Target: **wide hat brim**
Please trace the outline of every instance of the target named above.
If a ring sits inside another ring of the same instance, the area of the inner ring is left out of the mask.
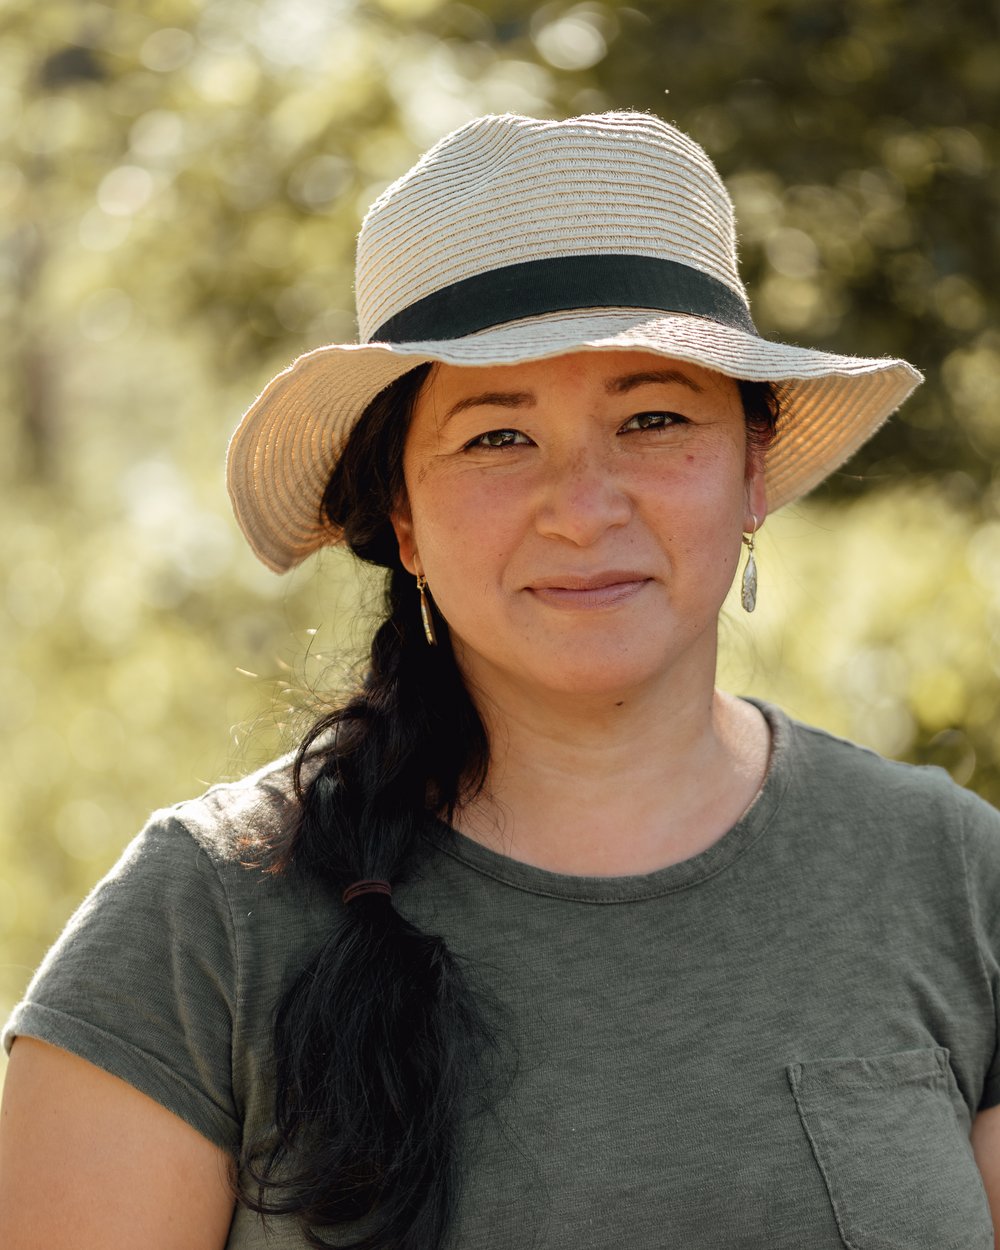
[[[702,317],[618,308],[577,310],[534,318],[443,341],[328,345],[306,353],[275,377],[245,413],[231,440],[228,455],[228,487],[236,517],[255,554],[273,571],[286,572],[319,548],[339,542],[340,534],[320,515],[323,493],[350,431],[373,398],[396,378],[425,361],[464,366],[510,365],[576,351],[639,349],[708,368],[737,379],[773,383],[780,411],[776,437],[766,453],[765,476],[770,512],[807,493],[839,466],[876,431],[922,381],[922,375],[904,360],[845,356],[774,342]]]

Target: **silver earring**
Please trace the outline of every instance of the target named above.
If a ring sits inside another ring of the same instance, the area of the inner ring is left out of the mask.
[[[422,573],[417,575],[417,586],[419,593],[420,614],[427,643],[431,646],[438,645],[427,590],[427,583],[426,578]]]
[[[753,528],[749,534],[743,536],[742,543],[748,548],[748,554],[742,577],[741,588],[741,601],[743,609],[748,613],[752,613],[756,607],[757,589],[757,570],[754,553],[755,547],[755,535],[757,527],[757,518],[753,516]]]

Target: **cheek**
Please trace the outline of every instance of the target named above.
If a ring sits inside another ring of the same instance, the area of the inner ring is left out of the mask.
[[[742,518],[745,507],[747,482],[743,449],[735,445],[726,444],[715,448],[687,451],[680,460],[672,460],[659,467],[653,462],[642,488],[646,496],[655,500],[658,508],[671,511],[681,527],[701,528],[711,517],[717,526],[733,517]]]
[[[739,562],[746,505],[746,486],[742,448],[726,446],[713,450],[687,452],[680,461],[674,461],[669,470],[648,483],[647,510],[648,525],[669,555],[674,577],[694,591],[697,586],[711,600],[724,595]]]
[[[460,579],[468,584],[489,581],[490,573],[511,549],[518,529],[520,511],[516,494],[503,483],[460,476],[418,486],[412,503],[414,540],[429,581],[451,584]]]

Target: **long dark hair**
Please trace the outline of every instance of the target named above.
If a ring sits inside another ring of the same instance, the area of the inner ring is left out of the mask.
[[[296,1214],[310,1246],[336,1245],[351,1250],[437,1250],[444,1244],[459,1188],[458,1147],[464,1116],[484,1087],[485,1057],[499,1049],[491,1007],[440,938],[417,930],[380,894],[366,894],[349,902],[330,937],[280,1000],[275,1024],[276,1134],[266,1147],[252,1146],[244,1165],[256,1183],[241,1201],[260,1214]],[[414,403],[431,365],[422,365],[395,381],[371,403],[351,435],[324,494],[323,513],[357,557],[388,569],[384,619],[374,636],[368,673],[358,694],[312,726],[294,763],[299,819],[271,851],[274,870],[300,870],[338,890],[360,879],[405,880],[420,846],[419,831],[429,812],[450,816],[483,788],[489,760],[487,733],[459,674],[445,621],[436,619],[437,647],[426,646],[413,579],[401,566],[389,514],[405,496],[402,451]],[[767,383],[739,383],[751,445],[766,449],[778,417],[774,392]],[[343,1226],[362,1221],[352,1241]],[[324,1241],[323,1231],[339,1230],[336,1243]]]

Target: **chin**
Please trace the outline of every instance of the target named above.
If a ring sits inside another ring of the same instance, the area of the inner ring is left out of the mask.
[[[582,680],[577,680],[567,687],[567,693],[588,697],[604,697],[618,700],[633,696],[657,685],[661,674],[657,672],[648,674],[629,674],[596,676],[589,683]]]
[[[604,699],[618,701],[655,686],[666,677],[669,665],[662,663],[641,663],[632,658],[626,663],[610,659],[569,661],[563,656],[543,669],[524,674],[528,683],[535,684],[539,693],[583,700]]]
[[[618,701],[674,682],[680,673],[710,671],[714,682],[715,631],[664,631],[661,620],[655,637],[648,623],[625,630],[620,625],[598,637],[575,634],[524,639],[518,646],[501,651],[495,647],[476,649],[458,642],[456,653],[460,668],[470,685],[488,696],[493,691],[518,689],[522,698]]]

